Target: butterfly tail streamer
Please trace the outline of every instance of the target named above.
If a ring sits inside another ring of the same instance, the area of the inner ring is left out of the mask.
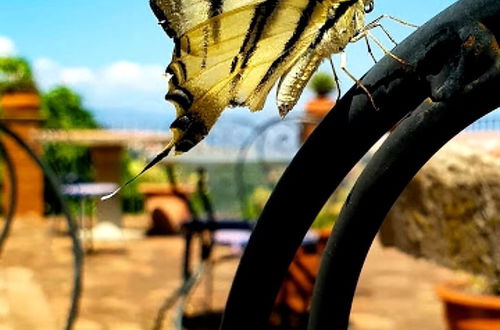
[[[173,147],[174,146],[170,144],[165,148],[152,159],[140,172],[126,182],[111,193],[107,195],[101,197],[101,200],[104,201],[109,199],[113,197],[117,194],[125,187],[134,181],[151,168],[157,164],[169,155],[170,152]]]
[[[496,0],[461,0],[431,20],[391,51],[411,64],[404,65],[388,56],[381,59],[361,80],[373,96],[379,107],[378,111],[374,110],[366,93],[356,85],[337,103],[335,111],[329,112],[297,154],[286,170],[269,199],[257,223],[242,257],[231,288],[220,330],[249,330],[265,328],[277,294],[291,262],[307,231],[325,203],[351,169],[382,136],[403,119],[402,126],[381,150],[406,145],[411,149],[418,145],[417,152],[384,153],[368,166],[378,175],[373,179],[377,186],[368,186],[358,181],[357,185],[363,185],[372,192],[365,198],[352,192],[343,209],[352,210],[339,219],[329,240],[330,251],[325,252],[317,281],[312,306],[309,330],[346,329],[352,302],[360,271],[369,247],[378,228],[380,218],[372,212],[360,213],[372,206],[382,213],[381,209],[393,202],[394,192],[390,195],[383,189],[400,175],[407,175],[409,170],[414,170],[443,143],[474,120],[499,106],[500,98],[495,90],[500,82],[500,55],[498,51],[500,36],[500,2]],[[386,172],[387,163],[397,159],[397,163],[390,163],[394,171],[387,180],[379,181]],[[383,199],[385,204],[381,206],[374,201]],[[405,165],[404,156],[411,165]],[[281,244],[275,244],[278,237]]]

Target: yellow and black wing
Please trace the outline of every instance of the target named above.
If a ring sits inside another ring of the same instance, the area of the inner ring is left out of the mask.
[[[172,144],[178,152],[187,151],[205,137],[223,110],[229,106],[246,106],[253,110],[261,110],[269,91],[281,77],[278,92],[278,105],[281,113],[285,114],[293,107],[307,82],[323,58],[345,46],[362,22],[363,0],[210,0],[151,0],[151,6],[166,32],[174,40],[175,50],[166,72],[171,75],[166,99],[176,104],[177,118],[171,125],[174,135]]]
[[[223,110],[230,106],[245,106],[254,111],[262,109],[267,95],[278,80],[277,102],[280,114],[284,116],[293,107],[313,73],[325,57],[342,50],[352,37],[364,27],[364,7],[374,0],[150,0],[151,7],[168,36],[174,40],[174,51],[166,72],[171,76],[166,99],[176,105],[176,118],[171,125],[173,139],[136,177],[143,173],[169,154],[174,147],[177,153],[188,151],[202,140],[209,132]]]

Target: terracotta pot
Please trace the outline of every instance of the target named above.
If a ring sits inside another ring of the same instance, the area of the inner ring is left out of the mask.
[[[323,117],[332,109],[335,104],[335,101],[328,97],[318,97],[309,101],[306,105],[305,110],[307,114],[313,116],[322,118]]]
[[[145,211],[151,215],[151,225],[147,232],[148,235],[163,235],[178,234],[183,223],[191,219],[192,215],[185,201],[180,197],[176,195],[169,184],[144,183],[139,186],[139,190],[144,196],[144,205]],[[179,192],[188,196],[196,191],[192,185],[179,185]]]
[[[14,108],[18,109],[25,108],[39,108],[40,104],[40,98],[38,94],[34,93],[25,93],[20,92],[16,93],[7,93],[2,95],[0,103],[1,103],[1,107],[6,108]]]
[[[313,122],[307,122],[302,125],[301,140],[303,143],[312,132],[321,119],[334,107],[335,101],[327,97],[318,97],[311,100],[306,104],[305,109],[306,118],[311,119]]]
[[[470,293],[465,290],[466,284],[462,282],[451,282],[441,284],[436,287],[437,294],[444,303],[444,310],[449,330],[500,330],[500,296],[496,296],[482,295]]]
[[[3,114],[3,118],[8,119],[40,119],[40,107],[41,101],[39,95],[35,93],[25,93],[17,92],[15,93],[9,93],[3,94],[0,98],[0,109],[2,109]]]

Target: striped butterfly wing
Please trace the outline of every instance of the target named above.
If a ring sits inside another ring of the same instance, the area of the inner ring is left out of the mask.
[[[308,81],[323,59],[333,53],[341,51],[354,35],[364,27],[364,6],[373,4],[373,0],[150,0],[151,7],[165,31],[174,41],[175,47],[171,62],[166,69],[171,76],[166,99],[175,104],[177,115],[171,126],[173,138],[166,148],[152,159],[141,172],[124,184],[124,187],[167,156],[174,147],[176,152],[188,151],[203,139],[217,120],[223,110],[229,106],[247,106],[253,111],[261,109],[270,90],[280,78],[277,97],[279,112],[283,117],[294,106]],[[112,198],[121,188],[102,199]]]
[[[370,1],[345,0],[347,1],[335,1],[329,4],[327,9],[323,8],[327,14],[325,15],[314,15],[308,23],[315,29],[312,38],[308,35],[305,41],[305,45],[299,45],[300,49],[297,57],[293,62],[289,69],[280,78],[277,93],[277,103],[280,114],[283,117],[294,107],[308,82],[322,61],[324,59],[332,54],[341,52],[350,41],[355,34],[361,31],[365,27],[364,18],[364,9]]]
[[[323,58],[345,46],[357,28],[363,25],[363,0],[211,0],[151,0],[151,6],[166,31],[175,41],[175,51],[167,71],[171,76],[168,93],[166,99],[174,103],[177,110],[177,118],[171,126],[174,136],[172,144],[178,152],[187,151],[205,137],[224,109],[229,106],[246,106],[253,110],[261,110],[269,91],[281,77],[278,92],[278,103],[281,113],[285,114],[293,107],[309,79]]]

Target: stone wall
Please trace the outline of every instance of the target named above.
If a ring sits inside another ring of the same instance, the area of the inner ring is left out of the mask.
[[[477,150],[473,150],[458,144],[450,144],[431,159],[410,183],[390,212],[382,228],[380,237],[385,245],[395,246],[405,252],[417,257],[423,257],[445,266],[484,276],[489,284],[489,290],[500,294],[500,158],[496,158]]]

